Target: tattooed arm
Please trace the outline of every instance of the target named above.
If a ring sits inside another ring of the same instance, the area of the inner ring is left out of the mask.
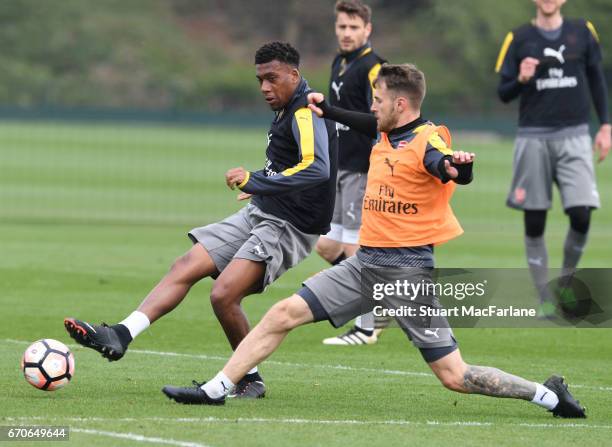
[[[522,399],[531,401],[535,395],[536,387],[535,383],[514,375],[506,373],[496,368],[490,367],[477,366],[467,365],[467,369],[464,374],[463,388],[465,393],[474,393],[503,398],[511,398]]]

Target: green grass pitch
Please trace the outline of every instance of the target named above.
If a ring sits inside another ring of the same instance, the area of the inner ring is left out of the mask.
[[[160,392],[161,386],[207,379],[219,370],[230,351],[209,304],[210,279],[197,284],[179,308],[158,322],[134,342],[123,361],[109,364],[96,353],[71,345],[77,361],[74,382],[59,392],[45,393],[32,388],[22,378],[18,361],[28,343],[43,337],[70,342],[61,322],[65,316],[114,323],[132,311],[172,262],[191,245],[185,234],[191,228],[220,219],[242,206],[224,184],[224,170],[238,165],[257,170],[264,164],[265,129],[193,128],[145,126],[0,123],[0,281],[2,317],[0,328],[0,425],[69,425],[72,429],[70,445],[282,446],[413,445],[609,445],[612,434],[612,331],[564,329],[461,329],[455,331],[466,361],[495,366],[540,382],[556,371],[565,375],[578,398],[588,407],[589,419],[582,421],[557,420],[539,408],[526,402],[456,394],[441,388],[418,353],[398,329],[386,330],[376,346],[352,348],[322,346],[321,339],[336,332],[327,322],[296,329],[274,355],[260,367],[270,392],[261,401],[230,401],[223,407],[189,407],[171,403]],[[437,249],[438,267],[524,267],[521,215],[503,206],[511,172],[512,141],[479,141],[457,137],[455,147],[478,153],[474,184],[458,188],[452,203],[466,231],[462,237]],[[611,267],[612,160],[596,167],[604,207],[594,214],[591,238],[581,266]],[[314,254],[262,293],[243,303],[253,324],[274,302],[293,293],[304,278],[326,267]],[[557,202],[549,217],[547,232],[551,267],[559,266],[567,222]]]

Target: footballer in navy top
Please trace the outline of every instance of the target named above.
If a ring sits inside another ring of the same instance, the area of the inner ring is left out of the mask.
[[[268,144],[264,169],[250,173],[240,189],[244,192],[253,194],[252,203],[263,211],[286,220],[305,233],[314,234],[324,234],[329,231],[334,205],[337,164],[337,133],[335,123],[316,116],[307,106],[307,95],[310,91],[307,82],[302,79],[289,103],[277,112],[268,134]]]
[[[498,58],[496,70],[502,75],[498,92],[503,102],[508,102],[520,95],[519,127],[551,127],[558,128],[588,123],[590,119],[590,89],[600,122],[609,122],[608,115],[606,86],[601,65],[602,57],[597,33],[591,23],[582,19],[564,19],[560,30],[553,36],[548,35],[533,24],[526,24],[514,30],[507,35]],[[534,77],[527,84],[521,84],[517,78],[521,61],[528,57],[534,58],[540,61]]]

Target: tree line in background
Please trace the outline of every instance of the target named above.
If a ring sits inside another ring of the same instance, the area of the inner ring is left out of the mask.
[[[60,1],[12,0],[0,3],[0,104],[24,107],[107,107],[196,111],[246,110],[262,106],[254,75],[253,54],[258,46],[269,40],[285,40],[293,43],[302,54],[302,71],[314,88],[325,91],[331,62],[336,48],[333,30],[333,0],[64,0]],[[428,79],[428,108],[443,113],[474,113],[487,114],[505,109],[494,96],[498,78],[493,69],[500,45],[508,31],[534,17],[534,6],[530,0],[370,0],[374,13],[372,43],[376,50],[391,62],[414,62],[425,71]],[[564,9],[565,16],[589,18],[600,33],[608,82],[612,85],[612,56],[604,57],[612,48],[612,9],[608,0],[569,0]]]

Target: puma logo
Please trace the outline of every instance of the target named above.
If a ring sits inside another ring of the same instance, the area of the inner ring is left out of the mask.
[[[439,338],[439,336],[438,334],[439,328],[438,328],[434,330],[436,331],[428,330],[430,329],[425,329],[424,333],[426,334],[424,335],[432,335],[436,337],[437,338]]]
[[[340,89],[342,88],[343,84],[343,82],[340,82],[338,85],[334,80],[331,85],[332,88],[336,94],[338,102],[339,100],[340,102]]]
[[[257,255],[260,256],[265,256],[266,254],[263,248],[261,243],[255,245],[251,251],[252,253]]]
[[[558,51],[548,47],[544,49],[543,54],[548,57],[554,57],[563,65],[565,61],[563,56],[563,52],[564,52],[566,48],[564,44],[562,45],[561,45]]]
[[[540,257],[534,258],[530,258],[529,256],[528,260],[528,264],[532,265],[541,266],[543,265],[543,259]]]
[[[337,132],[339,130],[346,131],[350,130],[350,127],[343,124],[339,123],[336,122],[336,128]]]
[[[385,165],[386,163],[389,167],[391,171],[391,175],[394,176],[394,167],[397,163],[400,160],[396,160],[392,163],[389,158],[385,158]]]
[[[223,390],[225,393],[229,391],[229,389],[223,381],[220,381],[221,384],[223,388]]]

